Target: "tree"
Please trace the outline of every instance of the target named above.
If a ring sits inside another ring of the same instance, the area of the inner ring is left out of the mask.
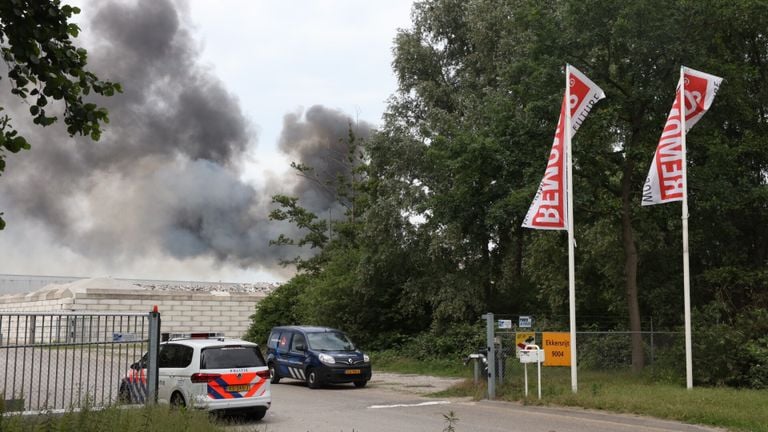
[[[539,181],[562,93],[562,65],[575,64],[608,92],[579,133],[574,149],[575,166],[578,310],[625,312],[628,329],[633,332],[633,364],[636,371],[644,366],[641,315],[654,313],[666,325],[679,321],[681,301],[679,207],[670,205],[641,210],[639,203],[642,184],[672,100],[681,63],[727,78],[713,110],[692,132],[689,146],[691,216],[695,303],[701,306],[720,297],[737,307],[764,296],[754,294],[765,290],[766,234],[761,218],[765,216],[766,164],[765,116],[766,88],[759,83],[768,76],[768,49],[764,27],[768,14],[765,2],[678,1],[674,2],[574,1],[426,0],[414,5],[414,27],[401,31],[396,40],[394,66],[401,86],[392,103],[386,129],[408,131],[426,159],[411,177],[426,190],[420,213],[427,219],[421,228],[432,243],[429,255],[445,265],[432,267],[443,291],[464,292],[483,286],[483,292],[465,294],[480,299],[480,306],[505,311],[501,302],[494,302],[494,291],[515,297],[526,289],[538,287],[538,307],[550,306],[550,314],[564,309],[564,240],[551,233],[522,232],[518,224]],[[503,286],[511,273],[513,284]]]
[[[523,230],[520,225],[543,172],[563,94],[563,64],[572,63],[607,91],[607,98],[596,106],[574,140],[574,159],[578,327],[632,330],[633,369],[643,368],[642,317],[653,316],[655,328],[678,329],[682,322],[681,229],[679,204],[640,208],[643,181],[671,105],[680,64],[721,76],[726,80],[711,110],[688,136],[690,237],[694,317],[717,316],[707,333],[714,336],[721,327],[741,326],[768,311],[768,227],[763,223],[768,214],[768,88],[763,84],[768,76],[768,5],[758,0],[720,1],[627,2],[618,0],[561,0],[543,3],[535,0],[425,0],[414,4],[413,26],[398,33],[393,64],[400,86],[391,100],[383,127],[366,146],[365,177],[359,184],[355,223],[337,225],[355,241],[331,242],[323,249],[324,263],[310,284],[325,293],[321,299],[307,296],[306,308],[319,317],[347,301],[327,301],[329,293],[361,297],[372,313],[339,318],[371,339],[384,332],[393,340],[399,333],[438,329],[459,322],[474,322],[482,312],[536,314],[555,324],[567,322],[567,257],[564,233]],[[756,326],[748,332],[737,331],[750,353],[737,359],[718,359],[737,380],[710,375],[705,382],[765,383],[763,326]],[[623,316],[623,322],[608,326],[595,315]],[[721,339],[697,341],[697,350],[720,343]],[[718,354],[693,351],[696,358]],[[394,319],[404,324],[389,327]]]
[[[87,62],[87,50],[76,47],[71,39],[79,34],[80,28],[69,21],[72,16],[80,12],[79,8],[64,5],[58,0],[41,1],[31,0],[8,0],[0,3],[0,51],[7,66],[11,92],[29,106],[29,111],[34,123],[43,127],[52,125],[59,117],[46,111],[51,100],[62,101],[64,108],[62,116],[68,133],[72,136],[78,134],[98,140],[101,134],[101,124],[109,122],[107,110],[85,100],[91,92],[104,96],[111,96],[122,91],[120,84],[100,80],[97,76],[85,69]],[[14,153],[30,148],[29,141],[14,128],[8,115],[3,115],[0,119],[0,175],[5,169],[5,150]],[[0,217],[0,229],[4,228],[5,222]]]

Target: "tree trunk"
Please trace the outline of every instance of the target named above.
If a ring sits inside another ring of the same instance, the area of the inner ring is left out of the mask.
[[[634,164],[630,159],[625,160],[622,184],[622,236],[625,261],[624,267],[625,283],[625,291],[629,316],[629,321],[631,334],[632,366],[633,372],[640,372],[644,367],[644,352],[641,331],[641,326],[638,295],[637,275],[638,257],[631,217],[631,195],[630,190],[633,185],[631,180]]]

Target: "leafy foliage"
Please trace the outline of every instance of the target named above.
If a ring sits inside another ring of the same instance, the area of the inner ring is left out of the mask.
[[[768,47],[763,23],[768,22],[768,5],[754,0],[726,3],[717,1],[627,2],[616,0],[566,0],[544,3],[532,0],[424,0],[413,5],[413,26],[397,33],[393,65],[399,84],[380,131],[359,150],[365,155],[355,162],[362,175],[349,182],[359,205],[333,228],[344,235],[317,246],[318,252],[299,302],[304,318],[345,327],[375,347],[402,346],[404,340],[436,340],[428,334],[475,322],[481,313],[536,315],[539,322],[568,315],[565,235],[527,231],[520,227],[544,167],[563,92],[563,65],[571,62],[601,86],[609,96],[595,107],[574,141],[574,162],[578,324],[584,329],[599,324],[600,315],[627,315],[625,328],[632,332],[632,364],[639,371],[645,358],[640,334],[642,317],[652,316],[657,329],[677,329],[682,320],[681,229],[679,204],[640,208],[641,187],[672,101],[680,64],[726,78],[711,110],[688,136],[690,235],[693,305],[703,312],[714,307],[724,328],[708,328],[706,315],[697,315],[700,351],[720,357],[696,378],[700,383],[761,386],[765,372],[765,333],[743,331],[748,316],[768,308],[768,233],[764,222],[768,217],[768,91],[763,84],[768,74]],[[720,329],[747,348],[736,359],[720,353],[717,335]],[[312,239],[312,214],[304,225]],[[301,203],[284,202],[284,210]]]
[[[255,313],[250,317],[252,322],[244,338],[257,343],[265,347],[266,340],[272,327],[284,325],[301,324],[303,319],[298,303],[310,280],[307,275],[300,275],[293,278],[287,283],[280,286],[264,299],[257,303]]]
[[[111,96],[123,90],[119,84],[101,80],[85,68],[88,59],[86,50],[76,47],[71,39],[79,34],[80,28],[69,21],[72,16],[80,12],[79,8],[61,4],[59,0],[40,1],[24,0],[0,1],[0,55],[7,66],[11,92],[27,104],[34,123],[44,127],[54,123],[59,116],[46,111],[52,101],[61,101],[64,107],[62,115],[68,134],[88,136],[97,141],[101,135],[101,125],[109,121],[107,110],[85,99],[91,92],[104,96]],[[8,115],[1,115],[0,120],[0,175],[5,169],[4,151],[15,153],[31,148],[29,142],[14,128]],[[4,228],[4,221],[0,217],[0,229]]]
[[[768,309],[760,308],[747,308],[731,318],[721,306],[709,305],[700,311],[697,322],[696,335],[694,342],[694,361],[699,365],[707,365],[695,369],[696,378],[698,382],[711,385],[726,385],[759,389],[768,388],[768,319]]]

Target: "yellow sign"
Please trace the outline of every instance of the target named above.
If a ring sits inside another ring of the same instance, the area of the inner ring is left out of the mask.
[[[516,339],[516,354],[519,358],[519,351],[525,348],[525,345],[531,344],[535,344],[535,332],[516,332],[515,341]]]
[[[544,366],[571,366],[570,339],[570,333],[560,332],[542,332],[542,348],[545,352],[545,359]]]

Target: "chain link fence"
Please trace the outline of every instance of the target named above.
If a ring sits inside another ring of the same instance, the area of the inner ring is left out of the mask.
[[[614,370],[628,369],[632,368],[632,332],[624,331],[576,331],[578,365],[579,369],[596,370],[616,369]],[[642,340],[645,365],[651,366],[683,344],[683,332],[654,331],[641,331],[640,335]],[[524,348],[524,344],[534,344],[544,349],[542,338],[542,331],[537,331],[522,329],[518,331],[509,331],[497,330],[495,334],[497,357],[506,360],[516,360],[518,350]]]
[[[605,370],[627,371],[632,369],[632,343],[633,335],[639,335],[642,342],[644,366],[652,367],[657,364],[668,365],[679,361],[684,341],[684,332],[655,330],[649,320],[649,329],[637,332],[619,330],[583,331],[576,331],[577,367],[581,370],[607,371]],[[486,326],[486,336],[494,341],[493,348],[495,360],[491,366],[488,358],[489,371],[493,369],[496,384],[502,384],[512,379],[510,372],[516,363],[519,363],[518,352],[527,345],[536,345],[545,351],[545,367],[558,363],[563,366],[571,366],[568,362],[557,362],[570,355],[570,348],[563,344],[562,348],[555,350],[548,349],[543,340],[543,333],[560,333],[569,344],[570,336],[568,330],[552,325],[535,325],[530,317],[495,315],[492,323]],[[489,394],[493,394],[495,385],[489,384]],[[484,315],[482,320],[487,321],[489,315]],[[522,328],[518,324],[531,325]],[[486,350],[481,354],[488,355]],[[564,357],[558,360],[557,356]]]

